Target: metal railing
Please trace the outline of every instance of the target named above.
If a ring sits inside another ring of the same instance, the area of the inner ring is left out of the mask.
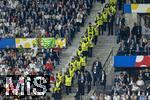
[[[114,56],[113,52],[113,48],[112,48],[103,66],[103,70],[105,71],[106,75],[108,75],[112,68],[113,64],[112,61],[113,63],[113,56]]]

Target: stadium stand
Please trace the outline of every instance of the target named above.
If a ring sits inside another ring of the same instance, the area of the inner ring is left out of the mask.
[[[19,98],[23,100],[51,100],[52,98],[55,100],[61,100],[65,93],[68,95],[72,93],[72,87],[77,84],[78,86],[77,92],[75,96],[75,100],[82,100],[82,96],[85,95],[85,84],[90,87],[87,87],[88,93],[91,91],[92,77],[89,73],[97,73],[97,68],[94,66],[99,66],[97,65],[98,57],[93,66],[92,72],[88,72],[86,69],[87,63],[88,58],[92,57],[92,52],[93,48],[97,45],[97,40],[100,35],[105,35],[102,33],[108,29],[108,36],[114,35],[113,30],[114,21],[116,17],[117,5],[117,0],[110,0],[110,2],[105,5],[102,12],[98,12],[98,14],[95,19],[96,19],[94,24],[90,23],[86,31],[83,35],[80,40],[80,44],[77,51],[75,56],[71,60],[68,64],[68,68],[66,69],[66,73],[62,73],[61,71],[57,72],[56,76],[52,73],[60,62],[60,52],[58,52],[56,48],[49,48],[45,49],[34,47],[30,49],[20,48],[13,49],[9,48],[5,48],[0,49],[0,75],[26,75],[48,75],[50,82],[49,89],[51,96],[42,96],[38,97],[33,95],[24,97],[14,96],[7,97],[2,94],[4,86],[1,82],[0,88],[1,92],[0,96],[0,100],[3,99],[19,100]],[[93,0],[61,0],[63,1],[55,0],[2,0],[0,3],[0,8],[1,12],[0,19],[0,38],[47,38],[51,37],[58,38],[66,38],[68,43],[70,44],[76,33],[80,31],[80,26],[84,26],[84,22],[89,13],[92,6]],[[150,84],[149,86],[150,68],[143,68],[125,69],[123,68],[115,70],[115,75],[112,88],[108,93],[105,89],[106,83],[105,69],[101,68],[99,70],[100,74],[97,79],[100,85],[104,85],[103,92],[99,93],[94,92],[89,99],[92,100],[150,100]],[[130,26],[126,26],[126,21],[124,17],[121,18],[120,23],[118,38],[116,42],[120,44],[120,48],[116,56],[139,55],[149,55],[150,44],[150,40],[142,35],[142,26],[135,24],[131,31]]]

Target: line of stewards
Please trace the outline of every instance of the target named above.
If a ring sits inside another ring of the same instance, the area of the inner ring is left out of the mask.
[[[104,34],[104,30],[105,32],[108,28],[108,35],[113,35],[113,30],[114,30],[113,26],[114,20],[116,13],[116,1],[114,0],[115,1],[112,0],[111,3],[105,5],[104,9],[103,10],[101,14],[99,11],[96,17],[96,21],[95,22],[98,28],[99,34],[103,35]]]
[[[64,78],[61,73],[60,71],[57,75],[57,80],[55,84],[54,90],[55,96],[53,97],[57,98],[54,100],[61,100],[58,98],[61,98],[61,84],[65,84],[64,85],[66,89],[66,93],[68,96],[70,92],[71,94],[71,88],[73,84],[74,77],[77,76],[78,80],[78,89],[83,96],[84,92],[84,88],[82,87],[85,87],[86,77],[87,74],[84,73],[84,69],[86,65],[87,61],[87,57],[92,57],[92,52],[93,44],[97,45],[98,36],[100,33],[100,30],[102,30],[102,32],[101,34],[103,34],[103,30],[105,30],[105,27],[108,22],[108,15],[113,12],[113,16],[115,14],[115,10],[112,10],[112,7],[115,7],[115,4],[113,0],[112,0],[112,4],[109,5],[111,6],[106,6],[102,14],[99,13],[98,17],[97,17],[94,25],[93,25],[90,23],[84,35],[81,39],[80,41],[80,45],[76,53],[76,55],[71,61],[69,64],[69,68],[64,76]],[[90,86],[88,86],[88,91],[90,91]],[[90,82],[89,85],[91,85],[91,82],[92,81],[87,81]],[[94,74],[94,69],[92,71]],[[94,83],[95,85],[95,81],[96,81],[95,79]]]

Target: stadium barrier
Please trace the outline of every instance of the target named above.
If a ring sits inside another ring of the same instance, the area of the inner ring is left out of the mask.
[[[150,13],[150,4],[124,4],[124,13]]]
[[[114,59],[114,67],[119,68],[127,68],[142,67],[150,67],[150,56],[145,56],[141,55],[143,56],[115,56]]]
[[[113,56],[114,58],[113,48],[112,48],[109,54],[109,55],[104,63],[103,68],[103,69],[105,72],[107,76],[111,70],[113,67],[112,68],[113,64]]]
[[[0,48],[21,48],[19,47],[26,48],[34,48],[32,47],[37,46],[39,48],[59,48],[57,47],[62,48],[66,48],[66,39],[64,38],[56,38],[58,39],[52,38],[3,38],[5,39],[0,39]]]

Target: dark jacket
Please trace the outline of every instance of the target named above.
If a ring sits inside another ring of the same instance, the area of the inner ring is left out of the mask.
[[[92,74],[96,74],[94,75],[99,76],[101,72],[102,68],[102,65],[100,61],[98,61],[98,65],[96,65],[96,61],[95,61],[92,66]],[[96,73],[94,73],[94,67],[96,67]]]
[[[84,72],[83,74],[83,78],[82,80],[81,74],[81,72],[78,76],[78,84],[80,84],[85,83],[86,79]]]
[[[92,82],[92,77],[90,72],[88,70],[86,76],[86,80],[88,83]]]
[[[142,27],[140,26],[134,26],[132,30],[132,34],[136,36],[137,38],[141,38],[142,34]]]
[[[103,73],[101,75],[101,80],[100,78],[101,82],[100,80],[101,84],[101,85],[105,85],[106,83],[106,74],[103,70]]]

